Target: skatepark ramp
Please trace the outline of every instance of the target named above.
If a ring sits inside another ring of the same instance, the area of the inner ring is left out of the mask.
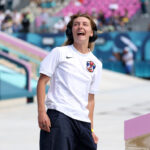
[[[15,57],[26,61],[31,64],[32,74],[30,75],[34,78],[36,78],[38,74],[38,68],[41,61],[47,54],[49,52],[47,52],[40,48],[17,38],[11,36],[2,32],[0,32],[0,51],[3,51],[10,54],[11,55]]]
[[[12,37],[11,36],[4,33],[0,32],[0,100],[14,98],[22,97],[26,97],[27,98],[27,102],[33,101],[33,96],[37,95],[36,94],[36,88],[38,75],[38,71],[40,62],[47,54],[47,52],[46,52],[41,49],[37,47],[27,43],[19,39]]]
[[[150,139],[150,114],[145,114],[147,115],[144,115],[128,120],[125,121],[125,136],[126,146],[126,150],[149,150],[150,148],[150,141],[149,143]]]

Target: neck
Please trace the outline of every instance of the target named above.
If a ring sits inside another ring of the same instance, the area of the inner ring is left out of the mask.
[[[90,49],[89,51],[88,45],[83,44],[79,44],[75,43],[73,44],[76,49],[80,52],[84,54],[89,53]]]

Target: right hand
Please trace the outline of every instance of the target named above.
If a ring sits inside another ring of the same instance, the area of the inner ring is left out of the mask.
[[[46,112],[41,112],[43,113],[39,113],[38,118],[38,123],[40,128],[45,131],[50,132],[50,130],[51,124],[50,119],[47,114]]]
[[[98,144],[98,140],[99,140],[95,133],[93,131],[92,134],[95,144]]]

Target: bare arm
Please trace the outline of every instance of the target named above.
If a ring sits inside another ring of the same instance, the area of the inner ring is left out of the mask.
[[[45,90],[47,82],[51,79],[48,76],[41,74],[40,75],[37,86],[37,96],[38,112],[38,119],[39,127],[44,130],[48,132],[50,132],[50,127],[51,125],[50,120],[46,112],[45,103]]]
[[[95,103],[94,96],[94,94],[89,94],[88,101],[89,117],[91,121],[91,127],[93,130],[93,116]]]
[[[93,122],[93,116],[94,112],[95,102],[94,94],[89,94],[88,99],[88,107],[87,107],[89,110],[89,118],[91,121],[91,129],[92,131],[94,127]],[[93,130],[92,132],[93,138],[96,144],[98,143],[98,138],[95,134]]]

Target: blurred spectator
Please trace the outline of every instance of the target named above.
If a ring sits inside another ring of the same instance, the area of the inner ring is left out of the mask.
[[[98,32],[101,33],[105,32],[106,30],[106,28],[104,24],[102,24],[104,23],[100,21],[98,25]]]
[[[29,19],[30,23],[33,23],[35,19],[34,15],[32,15],[34,14],[28,11],[27,14],[27,18]]]
[[[7,5],[6,3],[7,9],[12,10],[13,0],[7,0]]]
[[[27,18],[29,19],[30,25],[30,30],[29,28],[30,32],[35,32],[36,31],[35,26],[35,17],[34,13],[33,13],[28,10],[27,13]]]
[[[115,31],[115,26],[113,24],[112,20],[109,20],[106,27],[105,28],[106,33],[107,32],[111,32]]]
[[[40,15],[39,15],[42,20],[42,23],[43,21],[47,24],[49,19],[49,15],[47,11],[45,9],[41,9],[41,11]]]
[[[130,75],[133,75],[133,71],[134,63],[133,53],[131,51],[129,47],[125,47],[123,50],[122,58],[123,64],[124,64],[126,73]]]
[[[45,21],[44,20],[40,26],[40,33],[48,33],[48,28],[49,30],[48,25],[48,23],[47,25]]]
[[[29,32],[30,24],[30,22],[27,16],[28,14],[29,13],[24,13],[23,16],[22,23],[21,21],[22,27],[22,32],[25,33]]]
[[[40,32],[40,26],[42,25],[42,21],[43,22],[41,17],[40,16],[36,16],[35,20],[35,24],[36,32]]]
[[[5,11],[6,0],[0,0],[0,11]]]
[[[0,31],[1,29],[2,23],[5,17],[5,13],[4,12],[0,10]]]
[[[72,13],[67,14],[69,15],[64,16],[64,19],[66,26],[70,20],[70,18],[72,15]]]
[[[5,13],[5,17],[2,22],[1,29],[3,31],[10,34],[11,32],[12,34],[12,26],[13,22],[10,10],[7,10]]]
[[[55,23],[53,28],[55,29],[53,31],[56,33],[65,32],[66,28],[66,24],[64,18],[62,18],[56,23]]]
[[[112,0],[110,4],[109,3],[109,8],[111,12],[111,17],[108,19],[111,19],[112,24],[115,26],[116,25],[115,22],[116,19],[115,18],[117,11],[119,8],[119,4],[118,6],[117,0]]]
[[[140,0],[141,6],[141,11],[144,16],[147,17],[149,16],[147,10],[147,8],[148,0]]]
[[[6,10],[5,13],[5,17],[3,21],[6,22],[10,21],[11,20],[12,21],[11,11],[10,10]]]
[[[104,26],[106,23],[106,22],[105,16],[102,10],[100,10],[98,14],[98,17],[97,18],[100,23],[101,21]]]
[[[117,25],[121,24],[120,23],[121,18],[120,13],[117,13],[113,12],[111,16],[107,19],[107,21],[110,25],[110,22],[114,27],[116,30]]]
[[[21,24],[20,24],[17,22],[13,21],[12,30],[14,33],[21,32],[22,28]]]
[[[17,23],[17,24],[21,24],[22,19],[22,15],[19,11],[15,10],[14,10],[12,14],[12,17],[13,21]]]
[[[93,10],[91,15],[96,25],[98,26],[98,18],[97,20],[98,16],[98,15],[96,11],[94,10]]]
[[[123,32],[124,32],[128,31],[126,26],[125,22],[122,21],[124,20],[120,20],[119,24],[116,26],[116,31]]]
[[[41,28],[43,31],[43,28],[47,28],[48,24],[50,18],[48,12],[47,13],[46,9],[42,9],[44,8],[40,9],[40,14],[36,16],[35,23],[35,24],[37,28],[37,30],[36,31],[41,33]]]
[[[122,56],[121,55],[120,49],[115,46],[114,45],[112,52],[112,56],[110,57],[110,61],[121,61],[122,57],[121,59]]]
[[[125,24],[129,23],[128,11],[129,10],[125,9],[125,14],[126,15],[122,16],[122,20]]]

